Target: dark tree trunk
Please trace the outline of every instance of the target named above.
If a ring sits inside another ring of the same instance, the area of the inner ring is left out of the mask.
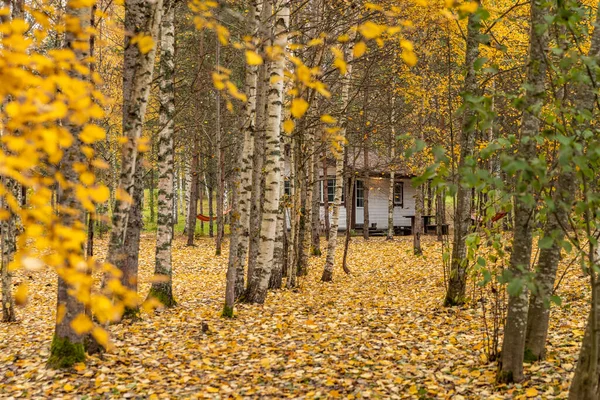
[[[445,301],[446,306],[463,305],[466,301],[466,282],[467,278],[466,249],[466,238],[471,227],[471,212],[472,190],[459,182],[457,190],[457,205],[454,218],[454,236],[449,283]],[[479,37],[481,28],[478,13],[469,14],[467,28],[465,65],[467,69],[467,73],[464,83],[464,93],[472,95],[476,95],[478,91],[478,84],[474,68],[475,62],[479,56]],[[469,173],[468,168],[469,160],[473,158],[475,132],[477,121],[476,116],[471,106],[467,104],[467,99],[463,97],[463,103],[467,105],[464,112],[460,149],[459,172]]]
[[[537,154],[535,137],[539,134],[540,126],[539,114],[544,98],[549,38],[547,31],[541,32],[538,27],[547,23],[546,17],[551,16],[549,7],[534,0],[531,4],[531,20],[529,58],[527,74],[527,87],[524,99],[524,111],[521,123],[521,141],[519,147],[518,157],[527,162],[534,159]],[[509,294],[507,313],[504,330],[504,338],[502,348],[501,368],[498,375],[498,382],[518,382],[524,379],[523,372],[523,365],[527,324],[528,302],[528,293],[527,286],[523,284],[521,290]],[[530,196],[533,191],[531,182],[536,179],[534,174],[526,171],[521,171],[517,178],[515,205],[515,218],[514,231],[509,269],[512,273],[514,279],[522,279],[524,271],[529,270],[531,261],[532,243],[532,233],[535,221],[535,203],[522,194]]]

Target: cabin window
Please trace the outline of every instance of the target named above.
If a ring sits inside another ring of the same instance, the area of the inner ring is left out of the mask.
[[[334,178],[328,178],[327,181],[327,195],[328,203],[331,204],[334,202],[335,196],[335,187],[336,179]],[[324,186],[323,181],[320,186],[320,199],[322,204],[324,203],[323,192],[324,192],[323,187]],[[345,197],[345,186],[344,184],[342,191],[342,196],[341,201],[343,204]]]
[[[288,179],[287,178],[284,182],[284,191],[285,195],[290,196],[291,196],[291,191],[290,180]]]
[[[357,179],[356,184],[356,207],[364,207],[364,190],[363,181]]]
[[[395,181],[394,184],[394,206],[403,207],[403,186],[404,182],[400,181]]]

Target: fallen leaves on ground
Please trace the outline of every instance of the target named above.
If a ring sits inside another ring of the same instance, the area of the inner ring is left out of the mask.
[[[562,306],[553,308],[547,360],[525,366],[526,380],[518,385],[494,385],[496,365],[486,361],[481,307],[447,309],[441,306],[444,290],[440,243],[430,236],[423,239],[424,257],[412,256],[412,237],[401,237],[393,241],[353,239],[350,250],[351,276],[344,275],[337,263],[333,283],[319,282],[325,258],[310,258],[310,276],[301,279],[299,288],[269,293],[265,306],[237,305],[235,320],[220,318],[224,290],[227,253],[215,258],[213,242],[207,238],[199,239],[197,247],[186,247],[182,238],[176,240],[174,250],[174,290],[178,306],[152,315],[144,314],[142,321],[117,324],[109,328],[116,349],[100,358],[90,356],[86,365],[78,364],[70,372],[45,369],[54,325],[56,279],[50,271],[19,273],[15,281],[28,283],[31,295],[28,305],[18,309],[19,323],[0,325],[0,397],[7,398],[215,398],[330,398],[495,399],[566,398],[586,320],[586,279],[572,266],[561,285]],[[144,297],[149,288],[154,262],[154,236],[146,235],[142,240],[140,256],[140,295]],[[98,255],[102,258],[106,243],[98,241]],[[208,332],[203,332],[202,322],[209,324]]]

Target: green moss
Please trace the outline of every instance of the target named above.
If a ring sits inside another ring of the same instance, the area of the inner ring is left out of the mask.
[[[162,305],[169,308],[174,306],[177,304],[172,295],[173,294],[166,293],[163,291],[153,286],[150,290],[148,297],[153,297],[157,299]]]
[[[123,314],[122,319],[134,320],[135,321],[141,319],[140,315],[140,311],[139,307],[126,307]]]
[[[55,335],[53,338],[51,346],[51,354],[47,364],[49,368],[60,369],[71,368],[74,364],[86,361],[85,360],[85,352],[83,343],[73,343],[69,338],[60,338]]]
[[[321,256],[322,254],[321,250],[318,248],[312,248],[311,250],[311,254],[314,256]]]
[[[514,382],[513,373],[510,371],[505,371],[499,370],[497,376],[497,380],[496,378],[497,383],[512,383]]]
[[[536,362],[540,360],[540,358],[534,354],[532,350],[528,348],[526,348],[524,354],[524,362],[529,363],[531,363]]]
[[[448,295],[445,299],[444,304],[445,307],[450,307],[461,306],[465,304],[466,303],[466,299],[464,298],[456,298],[448,297]]]
[[[233,318],[234,316],[234,311],[233,307],[229,307],[226,305],[224,305],[222,315],[222,317],[227,318]]]

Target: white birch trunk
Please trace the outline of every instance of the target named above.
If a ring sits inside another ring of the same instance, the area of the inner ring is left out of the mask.
[[[332,216],[327,249],[326,261],[321,280],[324,281],[332,281],[336,250],[339,222],[339,209],[341,205],[341,200],[343,187],[344,171],[344,155],[347,147],[343,141],[346,134],[349,97],[349,93],[352,75],[352,61],[353,53],[351,48],[347,49],[345,57],[347,62],[347,73],[343,80],[341,97],[343,114],[341,128],[339,132],[340,139],[339,144],[341,151],[336,160],[336,176],[334,201],[332,205]]]
[[[286,48],[290,13],[288,0],[277,2],[275,6],[276,11],[274,23],[274,32],[275,36],[274,47],[280,49],[281,53],[269,64],[269,81],[270,89],[268,95],[266,141],[266,158],[264,167],[265,179],[265,193],[263,199],[263,213],[261,223],[261,234],[259,244],[259,252],[254,273],[250,278],[250,284],[248,290],[248,301],[258,303],[264,303],[268,287],[273,260],[273,256],[280,196],[279,188],[283,183],[279,164],[280,154],[280,141],[283,95],[283,75],[285,64],[283,52]]]
[[[164,13],[161,25],[160,41],[161,45],[160,72],[161,78],[159,83],[160,93],[160,104],[159,125],[161,129],[158,136],[158,208],[155,271],[155,275],[160,276],[160,280],[153,282],[149,295],[156,298],[164,305],[168,307],[175,305],[172,290],[172,251],[173,229],[172,211],[174,195],[173,191],[174,171],[174,127],[175,105],[174,78],[175,69],[174,62],[175,39],[174,20],[175,11],[174,2],[167,0],[164,4]]]
[[[127,138],[127,142],[122,146],[122,160],[112,220],[112,227],[107,257],[107,261],[118,267],[123,269],[127,256],[124,245],[127,232],[127,223],[133,195],[135,169],[138,156],[137,146],[142,132],[154,67],[156,45],[148,53],[143,54],[136,43],[132,43],[132,37],[137,34],[149,35],[156,42],[161,18],[163,1],[150,2],[143,0],[125,0],[125,30],[127,34],[125,39],[123,85],[123,136]],[[123,271],[123,284],[129,287],[133,277],[129,276],[128,271]]]

